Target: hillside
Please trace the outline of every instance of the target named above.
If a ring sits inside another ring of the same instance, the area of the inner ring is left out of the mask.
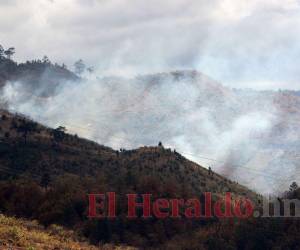
[[[213,199],[217,199],[223,192],[230,191],[235,196],[247,197],[255,201],[261,197],[242,186],[204,168],[188,160],[175,151],[162,147],[144,147],[134,150],[124,150],[116,151],[79,137],[65,133],[63,128],[51,129],[18,114],[12,114],[2,110],[1,115],[0,170],[1,174],[0,189],[0,211],[7,214],[39,221],[43,226],[31,221],[0,216],[0,242],[6,246],[12,245],[17,249],[58,249],[98,249],[83,242],[87,240],[94,245],[101,244],[103,249],[132,249],[122,244],[134,246],[140,249],[148,248],[159,249],[272,249],[276,246],[282,249],[297,249],[299,239],[299,220],[288,218],[265,218],[241,220],[221,219],[216,218],[195,220],[178,219],[174,220],[141,219],[129,220],[125,217],[126,211],[124,197],[126,193],[151,193],[154,197],[175,198],[203,197],[203,191],[213,192]],[[87,220],[87,193],[116,191],[118,198],[118,217],[113,220]],[[290,198],[299,197],[299,188],[295,183],[287,194]]]
[[[0,125],[0,170],[1,174],[0,191],[0,210],[6,214],[35,219],[44,225],[59,224],[75,229],[78,233],[88,238],[92,243],[105,242],[124,243],[136,246],[152,245],[156,246],[165,242],[176,235],[180,235],[189,227],[191,231],[202,225],[213,223],[214,220],[190,222],[184,219],[171,221],[147,220],[138,219],[134,221],[123,219],[127,211],[124,199],[128,193],[151,193],[153,197],[174,198],[186,198],[197,197],[202,199],[204,192],[212,192],[213,200],[217,199],[227,192],[232,192],[233,199],[240,197],[248,197],[255,203],[259,199],[257,195],[246,188],[196,164],[190,161],[175,151],[160,146],[156,147],[144,147],[133,150],[122,149],[118,151],[109,148],[64,132],[63,128],[53,129],[48,128],[20,115],[14,115],[2,109]],[[87,194],[93,192],[112,192],[116,192],[120,203],[118,210],[119,215],[117,220],[107,221],[87,220]]]
[[[223,193],[229,191],[239,194],[245,194],[250,191],[244,187],[223,177],[216,173],[210,174],[208,170],[190,161],[174,150],[169,149],[162,146],[152,147],[143,147],[133,150],[122,149],[118,151],[112,149],[84,139],[79,138],[75,135],[71,135],[57,129],[51,129],[37,123],[21,115],[14,115],[2,110],[0,113],[1,121],[0,125],[1,155],[0,163],[2,167],[18,175],[41,176],[45,173],[52,175],[59,175],[67,173],[84,176],[93,175],[100,171],[109,177],[125,176],[129,171],[137,177],[148,176],[152,176],[165,183],[171,180],[177,183],[184,183],[187,189],[193,191],[195,194],[200,192],[211,191],[218,193]],[[9,172],[5,178],[10,176]]]

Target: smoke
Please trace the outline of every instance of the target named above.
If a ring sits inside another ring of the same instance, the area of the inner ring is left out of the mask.
[[[14,46],[17,50],[15,58],[21,62],[35,58],[42,58],[45,54],[55,62],[64,63],[70,66],[81,57],[87,64],[99,69],[101,76],[105,72],[115,73],[120,71],[145,73],[187,68],[197,69],[232,87],[250,87],[260,89],[299,88],[299,79],[298,66],[300,62],[300,38],[298,30],[300,26],[299,0],[287,0],[283,2],[279,0],[209,0],[167,0],[163,1],[153,0],[61,0],[57,1],[41,0],[0,0],[0,37],[4,47]]]
[[[75,133],[82,137],[91,139],[115,149],[124,148],[130,149],[146,145],[157,145],[160,140],[165,147],[170,147],[206,167],[210,166],[216,171],[259,191],[276,191],[283,184],[272,177],[281,172],[281,176],[290,176],[294,171],[290,158],[280,158],[287,149],[274,147],[273,130],[281,119],[271,97],[274,93],[269,94],[247,91],[236,92],[217,83],[205,76],[194,71],[181,71],[170,73],[138,76],[133,78],[116,77],[94,78],[76,82],[68,81],[58,86],[54,94],[45,97],[45,85],[30,90],[20,81],[7,83],[3,89],[2,98],[7,104],[10,110],[19,112],[28,115],[38,121],[51,127],[65,126],[70,133]],[[276,170],[274,162],[281,163],[285,160],[286,172],[280,168]]]

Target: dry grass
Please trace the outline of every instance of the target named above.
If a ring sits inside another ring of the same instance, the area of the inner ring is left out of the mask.
[[[3,215],[0,215],[0,249],[33,250],[90,250],[103,249],[107,250],[114,249],[125,249],[129,250],[134,248],[124,246],[104,245],[98,247],[90,245],[88,243],[76,240],[76,236],[73,232],[56,225],[52,225],[46,230],[35,221],[29,221],[21,219],[17,219],[12,217],[7,217]]]

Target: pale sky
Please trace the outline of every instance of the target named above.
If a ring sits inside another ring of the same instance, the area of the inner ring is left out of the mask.
[[[298,0],[163,0],[5,0],[0,0],[0,44],[6,47],[13,45],[16,49],[15,59],[22,61],[41,57],[46,54],[54,62],[65,63],[70,66],[81,57],[87,64],[96,67],[98,74],[137,74],[182,69],[195,69],[204,73],[230,87],[251,87],[259,89],[274,89],[283,88],[300,89],[300,5]]]

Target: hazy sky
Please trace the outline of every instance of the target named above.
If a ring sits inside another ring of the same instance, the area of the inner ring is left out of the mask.
[[[5,46],[15,46],[17,53],[15,58],[20,61],[41,57],[46,54],[51,60],[72,65],[76,59],[81,58],[98,69],[98,74],[131,74],[187,68],[201,71],[227,85],[234,87],[273,88],[300,88],[300,6],[298,0],[166,0],[8,0],[0,0],[0,42]]]

